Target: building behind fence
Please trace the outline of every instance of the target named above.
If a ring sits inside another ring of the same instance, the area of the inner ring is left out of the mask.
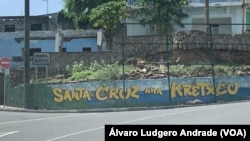
[[[248,82],[250,73],[250,57],[249,53],[250,49],[250,34],[207,34],[202,31],[195,30],[183,31],[175,33],[162,33],[158,35],[132,36],[126,36],[122,34],[113,38],[113,51],[107,51],[72,53],[59,52],[51,53],[51,62],[48,66],[48,76],[52,78],[61,80],[48,83],[46,75],[40,75],[47,81],[36,81],[32,82],[29,96],[28,104],[30,108],[43,109],[75,109],[128,107],[161,106],[181,104],[187,104],[191,101],[198,100],[208,103],[223,101],[245,99],[249,99],[249,93],[247,92],[250,87]],[[22,82],[12,85],[22,78],[23,71],[14,74],[15,70],[11,70],[11,72],[7,95],[7,104],[20,107],[24,105],[23,101],[24,97],[23,93]],[[67,66],[72,67],[75,62],[79,63],[82,62],[86,66],[82,68],[92,68],[78,74],[85,74],[87,79],[74,80],[73,82],[68,80],[71,74],[66,70]],[[104,74],[99,72],[102,76],[96,77],[96,73],[91,77],[93,73],[99,70],[110,69],[109,73]],[[103,60],[105,64],[100,64]],[[115,62],[117,65],[112,66]],[[108,79],[100,79],[105,77]]]

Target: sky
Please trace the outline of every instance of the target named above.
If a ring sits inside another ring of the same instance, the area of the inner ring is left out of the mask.
[[[35,16],[40,15],[47,14],[47,6],[48,8],[48,13],[55,13],[63,9],[63,0],[30,0],[30,14],[31,16]],[[25,0],[0,0],[0,16],[24,16],[24,7]]]

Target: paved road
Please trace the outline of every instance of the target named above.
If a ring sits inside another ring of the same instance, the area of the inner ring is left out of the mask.
[[[250,102],[239,102],[237,103],[221,104],[202,106],[189,107],[165,109],[154,110],[132,111],[107,112],[85,113],[44,113],[26,112],[22,112],[0,111],[0,140],[3,141],[82,141],[86,140],[91,141],[104,141],[104,125],[107,124],[250,124],[250,111],[249,113]]]

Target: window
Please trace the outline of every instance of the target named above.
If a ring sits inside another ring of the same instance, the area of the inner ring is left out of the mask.
[[[3,31],[8,32],[15,32],[15,25],[5,25],[4,28],[5,30]]]
[[[36,52],[41,52],[41,48],[30,48],[30,56],[34,56],[32,55]],[[24,54],[24,48],[22,48],[23,56]]]
[[[218,24],[214,24],[213,26],[212,24],[212,34],[219,34],[219,25]]]
[[[249,31],[250,29],[250,7],[248,7],[246,13],[246,22],[247,26],[246,24],[246,30]]]
[[[31,31],[41,31],[42,29],[42,24],[31,24]]]
[[[67,52],[67,49],[66,48],[62,48],[62,52]]]
[[[34,56],[32,55],[36,52],[41,52],[41,48],[30,48],[30,56]]]
[[[91,47],[85,47],[81,49],[83,50],[81,51],[86,52],[91,52]]]

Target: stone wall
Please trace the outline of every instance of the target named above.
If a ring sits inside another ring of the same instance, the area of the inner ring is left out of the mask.
[[[217,50],[229,50],[246,51],[250,51],[250,34],[241,34],[237,35],[225,34],[214,34],[210,37],[209,35],[206,37],[206,34],[202,31],[191,30],[193,31],[183,31],[167,35],[165,34],[161,35],[149,36],[132,36],[123,38],[125,44],[121,44],[122,37],[115,37],[113,41],[114,41],[114,52],[118,54],[122,54],[122,45],[124,45],[124,51],[126,56],[129,57],[134,56],[139,57],[143,57],[154,54],[163,52],[170,51],[174,49],[184,49],[182,50],[193,49],[208,48],[212,47]],[[166,42],[166,38],[168,35],[168,42]],[[206,44],[206,39],[209,41]],[[165,46],[168,45],[168,48]]]
[[[226,35],[222,34],[216,35],[212,35],[212,39],[208,37],[209,41],[206,45],[206,34],[201,31],[184,31],[169,35],[168,36],[168,50],[173,54],[171,59],[176,60],[182,55],[180,62],[189,60],[189,61],[194,63],[198,60],[205,60],[202,62],[210,62],[210,48],[212,44],[215,50],[214,57],[218,59],[222,59],[236,61],[250,60],[250,54],[247,52],[250,51],[250,34],[236,35]],[[60,74],[64,73],[67,65],[72,66],[73,63],[82,61],[86,64],[90,64],[92,62],[96,60],[98,61],[103,60],[107,63],[112,63],[116,61],[121,61],[123,56],[122,52],[121,37],[115,37],[113,44],[114,46],[113,51],[89,52],[68,53],[62,52],[55,53],[51,53],[51,63],[49,66],[49,74],[51,75]],[[147,57],[153,59],[147,56],[156,56],[158,61],[160,57],[159,54],[166,52],[166,36],[142,36],[126,37],[124,41],[125,55],[126,59],[133,57]],[[199,49],[203,49],[200,52]]]
[[[55,53],[51,53],[51,63],[48,68],[49,70],[49,74],[52,75],[61,74],[65,73],[65,69],[67,65],[72,66],[74,62],[78,62],[83,61],[84,63],[84,64],[88,65],[92,62],[96,60],[97,61],[102,61],[102,60],[109,64],[109,63],[113,63],[116,59],[116,57],[114,54],[113,56],[111,51],[104,51],[102,52],[85,52],[69,53],[61,52]]]
[[[116,55],[111,55],[114,54],[110,51],[106,51],[102,52],[79,52],[71,53],[59,52],[55,52],[50,54],[51,58],[51,62],[48,66],[48,77],[53,77],[57,75],[67,75],[66,69],[67,65],[72,68],[73,63],[83,61],[85,65],[90,65],[90,63],[96,60],[97,61],[103,61],[109,64],[115,62],[117,57]],[[18,85],[23,83],[23,78],[24,70],[22,69],[11,69],[10,73],[11,85],[14,86]],[[46,66],[40,66],[37,66],[37,75],[38,79],[45,79],[46,75]],[[32,65],[30,71],[31,78],[33,81],[36,77],[36,67]]]
[[[210,41],[206,45],[206,34],[201,31],[184,31],[169,35],[168,36],[168,44],[166,44],[166,35],[160,36],[138,36],[128,37],[124,38],[124,49],[126,60],[127,60],[131,57],[152,59],[149,61],[158,60],[158,62],[160,58],[160,54],[166,54],[167,49],[171,54],[172,60],[176,62],[177,60],[181,63],[190,60],[191,64],[195,64],[199,61],[204,61],[201,63],[210,63],[210,50],[211,44],[215,50],[214,56],[215,58],[235,62],[245,62],[250,64],[250,34],[236,35],[213,35],[212,38],[209,38]],[[51,64],[48,65],[48,72],[49,76],[54,76],[58,74],[65,74],[65,70],[67,65],[72,66],[73,63],[82,61],[86,64],[90,64],[92,62],[96,60],[98,61],[103,60],[107,63],[112,63],[116,61],[121,61],[123,57],[123,51],[121,41],[121,37],[114,37],[113,47],[113,51],[87,52],[69,53],[61,52],[51,53]],[[12,82],[18,82],[18,80],[23,80],[23,73],[17,72],[12,78]],[[34,67],[31,74],[34,78]],[[72,36],[77,33],[72,32]],[[168,45],[168,48],[165,46]],[[91,34],[92,32],[88,33]]]

